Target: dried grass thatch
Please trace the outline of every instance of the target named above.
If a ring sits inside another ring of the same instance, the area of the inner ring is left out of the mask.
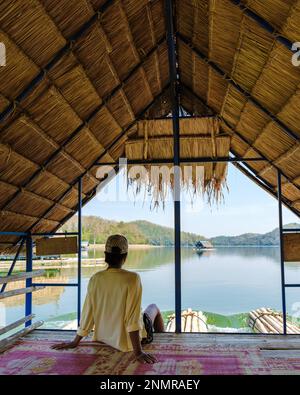
[[[192,159],[229,157],[230,137],[220,135],[218,118],[186,118],[180,120],[180,154],[182,158],[191,159],[190,163],[181,164],[181,188],[190,192],[194,196],[201,193],[206,195],[210,203],[214,201],[218,202],[222,197],[222,187],[226,185],[227,164],[215,163],[193,163]],[[141,192],[144,188],[152,193],[152,203],[154,207],[166,201],[169,189],[174,193],[174,168],[172,164],[174,156],[172,122],[171,118],[161,120],[146,120],[138,122],[136,131],[137,138],[131,137],[125,144],[125,156],[130,160],[149,161],[169,160],[170,164],[150,165],[144,165],[147,172],[139,172],[133,176],[133,170],[139,171],[139,167],[129,166],[129,183],[135,187],[136,192]],[[167,170],[172,170],[171,175]]]
[[[170,119],[161,124],[162,128],[151,131],[151,122],[157,125],[153,119],[170,114],[169,73],[168,54],[163,0],[89,0],[29,0],[3,0],[0,4],[0,41],[6,45],[7,65],[0,68],[0,201],[1,218],[0,230],[51,231],[56,229],[77,210],[77,181],[80,176],[83,180],[83,201],[87,202],[94,194],[99,182],[96,178],[95,162],[113,162],[130,149],[138,151],[144,158],[144,142],[132,140],[144,139],[143,123],[137,122],[145,118],[149,123],[149,149],[152,156],[161,153],[161,144],[155,140],[165,138],[165,155],[172,155]],[[271,193],[276,194],[276,169],[281,169],[283,176],[283,202],[296,213],[300,213],[300,179],[299,156],[300,119],[299,106],[300,67],[294,67],[291,62],[292,52],[278,40],[278,34],[291,41],[299,41],[300,2],[292,0],[242,1],[243,6],[234,5],[231,0],[174,0],[174,14],[176,21],[178,70],[180,78],[180,104],[185,112],[215,121],[214,115],[219,119],[215,139],[219,152],[211,151],[211,125],[202,131],[199,118],[195,124],[182,122],[182,151],[187,155],[228,155],[229,143],[231,152],[239,156],[264,157],[266,162],[252,162],[248,165],[260,179],[266,182]],[[226,165],[207,166],[206,172],[214,179],[224,180]],[[257,13],[275,28],[274,33],[266,30],[247,14],[247,10]],[[8,237],[0,242],[14,242],[15,238]]]
[[[299,144],[299,97],[300,67],[294,67],[291,62],[292,52],[276,38],[280,32],[287,40],[296,41],[297,22],[300,26],[299,1],[268,0],[263,2],[254,0],[244,2],[244,9],[227,0],[193,1],[176,1],[176,16],[178,32],[178,54],[182,91],[181,101],[188,112],[200,116],[204,105],[221,119],[221,130],[231,135],[231,152],[239,156],[265,158],[267,163],[255,162],[247,164],[260,179],[267,182],[271,192],[276,196],[277,190],[276,168],[282,171],[283,183],[289,185],[289,189],[284,188],[283,197],[286,204],[292,208],[298,207],[299,197],[292,194],[291,189],[299,191],[299,183],[300,167],[299,162],[295,162],[293,155]],[[273,34],[265,29],[255,20],[247,15],[242,9],[256,13],[278,30],[278,34]],[[198,34],[199,26],[204,24],[209,28],[201,28],[201,35]],[[294,168],[293,175],[288,169]],[[229,78],[235,83],[230,83]],[[236,84],[242,89],[237,89]],[[299,214],[296,208],[295,213]]]

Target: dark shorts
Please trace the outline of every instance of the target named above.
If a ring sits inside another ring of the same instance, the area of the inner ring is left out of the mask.
[[[151,320],[148,314],[144,312],[143,315],[143,320],[145,329],[147,333],[147,337],[142,339],[142,344],[150,344],[153,340],[153,325]]]

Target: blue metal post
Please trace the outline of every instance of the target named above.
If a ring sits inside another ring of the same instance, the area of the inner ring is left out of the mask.
[[[82,238],[82,178],[80,178],[78,182],[78,279],[77,281],[78,285],[77,306],[77,312],[78,326],[80,322],[81,308],[81,264],[82,256],[81,252]]]
[[[168,56],[169,63],[170,85],[172,105],[172,112],[174,157],[174,165],[175,169],[174,174],[174,204],[175,254],[175,327],[176,333],[181,333],[181,236],[180,201],[180,184],[181,180],[180,173],[180,138],[179,115],[178,84],[177,62],[176,57],[176,50],[174,29],[173,6],[172,0],[165,0],[165,7],[166,24],[167,34]]]
[[[18,258],[21,251],[25,242],[25,238],[22,238],[20,245],[17,251],[13,261],[9,270],[7,274],[7,276],[10,276],[12,273]],[[7,284],[6,282],[4,285],[3,283],[0,293],[1,293],[5,291]]]
[[[33,267],[33,248],[32,237],[29,233],[26,238],[26,272],[31,272]],[[31,315],[32,313],[32,293],[27,293],[25,296],[25,316]],[[26,278],[26,288],[32,286],[32,278],[28,278],[27,280]],[[25,323],[26,327],[30,326],[32,322],[31,320],[30,320]]]
[[[282,183],[281,185],[282,178],[280,170],[278,170],[277,175],[277,185],[278,199],[279,221],[279,229],[280,251],[280,256],[281,276],[281,280],[282,300],[283,322],[283,334],[285,335],[287,334],[286,315],[286,305],[285,282],[285,277],[284,256],[283,233],[283,228],[282,205]]]

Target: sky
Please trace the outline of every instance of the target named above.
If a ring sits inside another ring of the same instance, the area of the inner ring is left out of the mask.
[[[263,190],[231,164],[229,164],[227,182],[230,192],[224,191],[224,202],[218,206],[214,205],[210,206],[204,202],[202,197],[198,197],[192,204],[189,196],[184,194],[181,204],[181,227],[183,231],[191,232],[208,237],[223,235],[237,235],[245,233],[266,233],[278,227],[278,205],[276,199]],[[173,205],[171,201],[167,202],[165,208],[150,209],[150,199],[145,199],[143,193],[135,198],[131,189],[127,192],[125,177],[122,173],[114,178],[98,195],[83,208],[83,215],[93,215],[112,220],[123,221],[145,220],[162,225],[172,227],[174,226],[173,211]],[[284,207],[283,212],[283,223],[300,222],[298,217]]]

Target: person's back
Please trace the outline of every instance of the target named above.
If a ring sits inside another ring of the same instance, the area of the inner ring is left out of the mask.
[[[129,332],[139,330],[140,332],[140,338],[146,336],[142,320],[142,314],[140,306],[140,302],[142,289],[139,274],[119,268],[113,268],[109,267],[108,269],[97,273],[90,279],[87,295],[79,329],[77,333],[83,337],[88,335],[94,325],[94,331],[93,340],[103,342],[122,351],[132,351],[132,347]]]
[[[140,362],[147,363],[153,363],[157,360],[150,354],[143,352],[141,345],[149,343],[153,340],[153,331],[164,332],[164,326],[163,319],[157,306],[153,303],[147,307],[143,314],[141,309],[142,291],[142,287],[139,275],[135,273],[122,269],[127,257],[128,247],[128,242],[125,236],[119,235],[113,235],[108,237],[105,247],[105,261],[108,265],[107,269],[97,273],[90,279],[80,321],[80,325],[75,338],[72,342],[56,344],[52,347],[55,349],[61,349],[74,348],[78,346],[82,338],[86,336],[94,329],[93,340],[103,342],[121,351],[134,351],[134,355]]]

